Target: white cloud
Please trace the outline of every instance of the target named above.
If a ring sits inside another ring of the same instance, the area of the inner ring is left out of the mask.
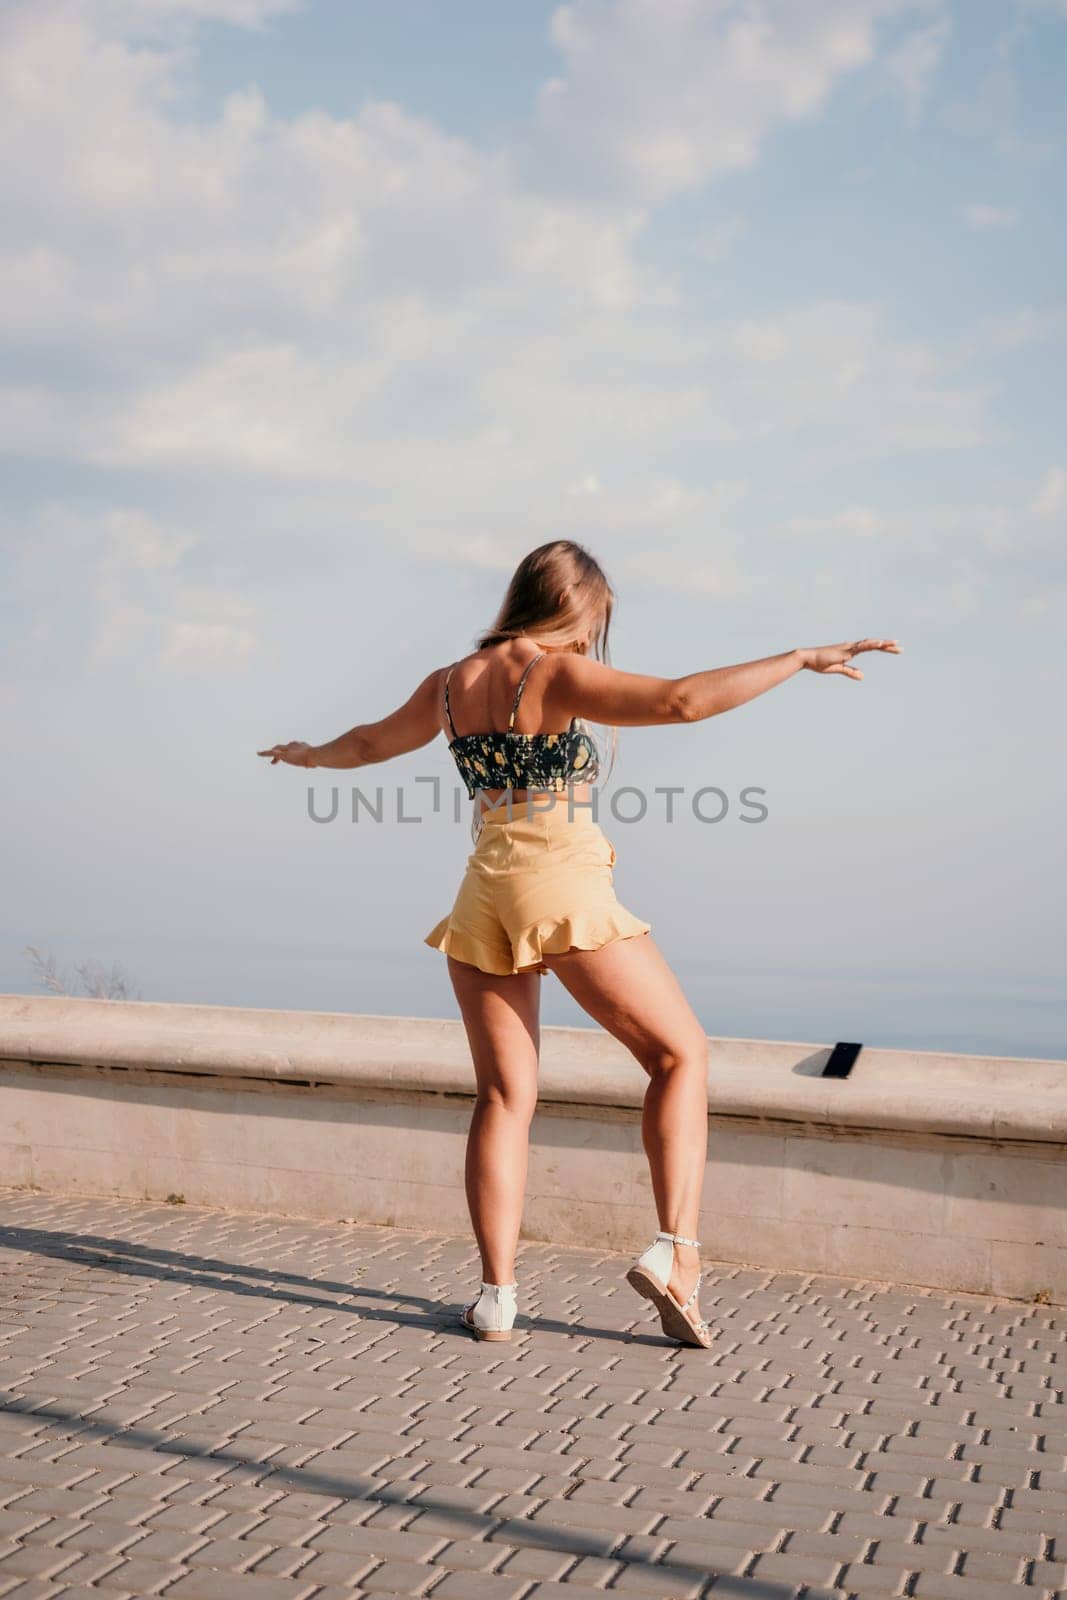
[[[1019,36],[1018,30],[1009,30],[997,43],[997,61],[977,84],[968,84],[966,92],[943,106],[941,118],[946,127],[955,133],[989,142],[995,153],[1033,161],[1043,161],[1056,154],[1058,146],[1055,136],[1020,131],[1022,103],[1021,74],[1018,66],[1011,58],[1011,47]]]
[[[9,242],[0,254],[0,329],[19,342],[77,345],[105,364],[118,335],[156,359],[224,338],[231,347],[269,328],[274,338],[375,343],[382,308],[394,324],[432,303],[480,322],[501,313],[585,312],[672,302],[671,286],[632,256],[637,218],[592,213],[570,202],[521,191],[503,155],[483,153],[388,102],[369,102],[350,120],[312,111],[291,121],[273,118],[255,88],[230,94],[217,121],[195,125],[170,116],[174,61],[170,52],[101,41],[72,7],[47,0],[41,10],[17,6],[4,21],[0,176]],[[25,147],[35,150],[32,168],[16,156]]]
[[[1037,343],[1048,344],[1067,335],[1067,307],[1024,307],[1004,315],[979,318],[955,343],[955,356],[948,355],[952,346],[946,348],[950,367],[956,363],[985,359],[1020,350]]]
[[[1038,488],[1031,503],[1031,510],[1038,516],[1043,518],[1063,516],[1067,509],[1067,470],[1057,465],[1049,469]]]
[[[1067,583],[1061,582],[1047,584],[1027,594],[1018,607],[1020,617],[1027,623],[1046,623],[1056,629],[1062,630],[1067,624]]]
[[[777,573],[784,568],[786,551],[810,567],[820,562],[845,585],[857,586],[873,598],[891,598],[895,612],[926,620],[962,620],[985,609],[1007,622],[1012,612],[1052,617],[1059,614],[1055,601],[1046,609],[1033,602],[1033,585],[1039,576],[1063,569],[1062,520],[1067,504],[1067,473],[1052,467],[1033,491],[1010,498],[925,506],[920,502],[894,511],[860,503],[818,515],[792,516],[768,527],[769,548],[783,553],[768,565]]]
[[[702,592],[721,596],[740,595],[749,589],[752,575],[746,572],[737,518],[748,495],[748,484],[742,479],[718,479],[706,485],[685,482],[674,476],[634,477],[620,473],[612,482],[600,483],[595,497],[586,499],[571,521],[572,536],[611,552],[610,568],[614,581],[673,592]]]
[[[572,482],[589,459],[605,462],[631,451],[804,435],[837,459],[974,443],[981,433],[982,393],[943,378],[934,349],[894,338],[879,307],[838,301],[799,307],[738,323],[694,321],[674,285],[639,256],[640,214],[526,190],[506,153],[486,153],[387,102],[368,102],[353,119],[317,112],[277,119],[254,88],[229,96],[217,121],[196,125],[170,116],[171,55],[95,36],[76,7],[51,0],[7,13],[0,144],[36,150],[34,180],[11,154],[0,172],[9,243],[0,267],[0,327],[25,357],[26,374],[0,389],[0,420],[12,448],[115,470],[174,468],[252,476],[356,486],[364,514],[381,515],[418,546],[474,519],[491,525],[518,494],[538,512],[538,482]],[[830,7],[806,47],[839,64],[869,49],[873,8],[842,21]],[[732,41],[752,74],[777,72],[789,34],[751,25]],[[625,0],[620,27],[633,48],[649,18],[635,0]],[[654,30],[684,54],[694,11]],[[77,383],[54,379],[54,351],[80,370]]]
[[[1063,569],[1062,511],[1067,495],[1067,475],[1053,468],[1032,492],[1009,499],[942,505],[916,501],[902,508],[855,501],[817,513],[768,518],[756,500],[752,483],[724,480],[705,488],[670,483],[617,494],[590,516],[578,536],[597,539],[617,525],[632,536],[620,538],[613,564],[621,577],[682,594],[696,590],[744,602],[750,611],[837,619],[867,615],[869,630],[903,631],[909,620],[962,623],[983,613],[1007,625],[1016,613],[1052,623],[1062,619],[1067,582],[1043,577]],[[1048,603],[1039,602],[1046,587]]]
[[[0,540],[11,556],[5,592],[18,610],[36,619],[28,660],[17,654],[11,661],[12,672],[29,676],[43,658],[64,654],[75,638],[89,667],[127,666],[130,660],[193,671],[214,670],[242,661],[257,648],[256,600],[225,585],[191,577],[204,556],[202,535],[187,527],[168,525],[137,506],[119,505],[94,512],[62,501],[49,501],[28,517],[9,516],[6,526],[0,526]]]
[[[220,667],[231,667],[249,657],[256,649],[256,636],[251,629],[223,622],[190,621],[176,618],[167,624],[159,661],[165,667],[193,673],[214,672]]]
[[[740,318],[691,307],[670,277],[646,263],[644,204],[727,169],[743,142],[747,161],[781,118],[812,114],[841,75],[872,58],[877,20],[904,6],[816,4],[808,13],[682,5],[668,15],[636,0],[568,6],[555,14],[568,68],[558,116],[541,104],[524,149],[485,151],[388,101],[367,101],[356,115],[277,117],[254,86],[229,95],[217,119],[193,123],[174,114],[177,74],[189,64],[188,45],[138,43],[94,24],[103,12],[62,0],[41,0],[4,11],[0,99],[0,199],[8,224],[0,251],[0,330],[17,359],[0,394],[0,429],[11,452],[90,469],[114,487],[115,513],[65,513],[80,588],[66,596],[84,622],[91,660],[142,656],[182,672],[199,661],[237,667],[259,648],[259,614],[232,575],[270,569],[369,541],[502,570],[551,526],[594,541],[623,577],[723,595],[752,592],[753,525],[791,453],[810,482],[828,465],[971,447],[983,439],[987,393],[954,371],[933,341],[900,337],[885,306],[842,298],[784,305]],[[535,148],[549,177],[552,142],[579,117],[614,177],[597,198],[528,183]],[[864,491],[832,514],[813,584],[829,595],[840,550],[878,546],[886,529]],[[643,141],[656,108],[678,135],[679,164],[648,154]],[[132,503],[161,494],[181,507],[186,491],[202,503],[154,517]],[[731,216],[697,248],[726,250],[744,221]],[[219,3],[211,15],[254,24],[272,11]],[[757,490],[746,449],[774,463]],[[219,577],[216,613],[209,581],[190,582],[190,567]],[[781,538],[817,538],[799,515]],[[160,16],[207,16],[207,9],[172,5]],[[664,75],[678,69],[678,102]]]
[[[947,17],[940,17],[933,22],[910,32],[887,55],[884,66],[885,81],[889,90],[901,100],[908,120],[913,126],[918,122],[929,96],[934,78],[951,31],[951,20]]]
[[[415,302],[404,311],[385,301],[372,305],[379,327],[323,348],[314,340],[246,344],[236,349],[192,351],[182,369],[132,384],[89,420],[81,418],[68,443],[83,459],[114,469],[212,471],[237,479],[311,484],[356,498],[365,525],[388,528],[399,541],[421,548],[481,525],[530,526],[554,512],[552,484],[571,485],[585,477],[589,458],[605,464],[652,457],[663,450],[725,448],[760,442],[799,447],[822,462],[871,459],[892,451],[952,449],[973,445],[982,437],[984,394],[942,378],[935,350],[920,341],[894,340],[878,307],[830,301],[763,318],[686,327],[674,318],[645,326],[608,314],[580,319],[559,314],[554,340],[504,318],[488,351],[463,311],[447,315]],[[42,451],[54,439],[57,417],[45,409],[38,415]]]
[[[689,246],[691,254],[713,265],[718,265],[728,257],[747,228],[747,221],[743,216],[735,214],[723,218],[695,238]]]
[[[304,0],[81,0],[79,8],[83,18],[99,31],[114,34],[141,33],[178,23],[218,22],[256,30],[273,17],[299,10]]]
[[[951,620],[961,620],[978,610],[988,589],[990,578],[976,563],[965,558],[957,558],[952,565],[944,598],[945,610]]]
[[[564,58],[565,73],[544,84],[538,101],[538,127],[523,155],[525,169],[538,178],[547,164],[579,186],[642,205],[656,205],[674,194],[700,187],[713,177],[752,166],[767,135],[780,123],[813,116],[820,110],[839,79],[874,60],[879,22],[927,6],[914,0],[810,0],[803,6],[706,3],[684,0],[666,9],[661,0],[574,0],[552,13],[551,37]]]
[[[822,517],[807,515],[789,517],[776,531],[780,534],[809,541],[816,540],[829,540],[837,544],[842,539],[865,541],[890,531],[891,525],[878,510],[868,505],[851,503],[832,515]]]
[[[1018,220],[1018,213],[1015,208],[1001,207],[979,202],[973,202],[962,206],[962,213],[969,226],[977,230],[1012,227]]]
[[[583,495],[598,494],[602,492],[602,486],[596,473],[589,472],[568,486],[567,493],[571,495]]]

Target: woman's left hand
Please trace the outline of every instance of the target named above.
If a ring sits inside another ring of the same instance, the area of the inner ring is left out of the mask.
[[[258,755],[270,758],[272,765],[280,762],[302,767],[315,767],[314,757],[315,747],[301,741],[291,741],[284,744],[278,744],[268,749],[257,751]]]
[[[851,664],[852,657],[860,652],[879,651],[900,654],[901,650],[898,640],[866,638],[852,642],[837,645],[800,649],[801,667],[823,674],[842,674],[861,681],[864,673]]]

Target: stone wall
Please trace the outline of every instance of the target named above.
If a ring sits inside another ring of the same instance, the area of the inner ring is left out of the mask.
[[[0,1183],[52,1192],[185,1200],[214,1206],[454,1232],[470,1228],[463,1187],[464,1141],[472,1104],[473,1074],[459,1021],[10,996],[0,998]],[[865,1049],[848,1080],[821,1079],[827,1045],[713,1038],[709,1071],[710,1147],[700,1231],[706,1258],[1067,1303],[1067,1063]],[[644,1074],[624,1049],[598,1029],[546,1027],[542,1031],[539,1109],[533,1123],[524,1237],[627,1251],[643,1249],[658,1226],[639,1134]]]

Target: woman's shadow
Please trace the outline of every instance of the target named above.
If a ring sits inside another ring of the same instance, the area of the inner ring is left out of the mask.
[[[419,1327],[471,1341],[457,1320],[461,1305],[399,1290],[387,1290],[226,1260],[212,1256],[201,1256],[106,1235],[80,1234],[14,1225],[0,1226],[0,1248],[19,1250],[133,1278],[150,1278],[355,1316],[359,1319]],[[635,1331],[592,1326],[582,1321],[567,1322],[539,1315],[517,1317],[516,1331],[540,1330],[619,1342],[673,1347],[673,1341]],[[367,1269],[355,1267],[357,1275]]]

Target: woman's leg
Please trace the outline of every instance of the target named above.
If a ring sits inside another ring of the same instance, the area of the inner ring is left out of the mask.
[[[467,1141],[465,1180],[472,1225],[481,1255],[483,1282],[499,1284],[515,1282],[515,1255],[523,1208],[527,1173],[529,1129],[537,1099],[540,975],[534,972],[497,976],[448,956],[448,969],[468,1037],[476,1078],[476,1101]]]
[[[707,1153],[707,1089],[708,1039],[672,971],[649,933],[614,941],[595,951],[572,950],[560,955],[544,955],[544,961],[588,1014],[629,1048],[650,1078],[643,1103],[642,1136],[661,1228],[691,1239],[698,1238],[700,1204]],[[669,1290],[683,1305],[694,1285],[699,1271],[699,1250],[676,1244]],[[695,1303],[687,1312],[692,1323],[701,1320]]]

